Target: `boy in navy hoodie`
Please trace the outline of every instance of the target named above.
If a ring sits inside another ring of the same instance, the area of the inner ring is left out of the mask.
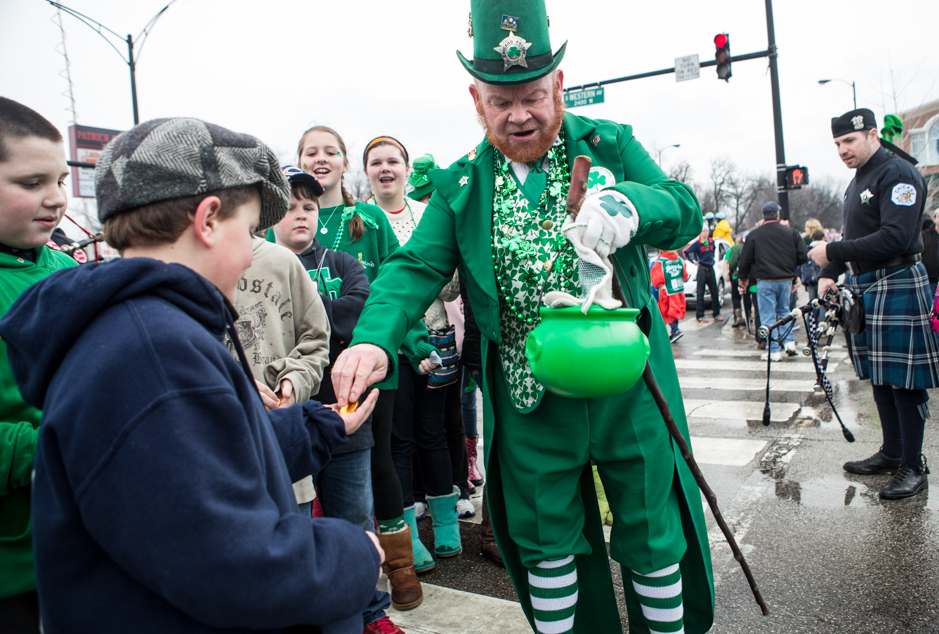
[[[0,323],[0,335],[9,348],[13,372],[25,401],[44,410],[36,458],[33,491],[33,527],[39,600],[45,632],[311,632],[359,634],[363,627],[361,613],[374,592],[383,555],[375,537],[345,521],[307,518],[299,514],[290,483],[318,471],[370,413],[377,393],[364,400],[356,412],[342,416],[314,401],[266,413],[240,346],[236,361],[222,341],[227,331],[237,343],[231,299],[252,258],[251,233],[276,222],[285,214],[289,190],[273,153],[259,140],[194,119],[164,119],[146,122],[117,137],[104,150],[96,168],[98,211],[108,242],[123,252],[124,260],[69,269],[30,287]]]

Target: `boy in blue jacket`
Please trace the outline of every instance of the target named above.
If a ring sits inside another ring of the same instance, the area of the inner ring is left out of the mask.
[[[237,343],[231,299],[252,258],[252,232],[275,223],[285,214],[289,190],[273,153],[259,140],[194,119],[163,119],[146,122],[117,137],[104,150],[95,172],[98,212],[108,242],[122,252],[124,260],[69,269],[28,289],[0,324],[0,335],[9,348],[12,369],[25,401],[44,410],[36,459],[33,492],[33,524],[38,592],[44,632],[311,632],[359,634],[363,627],[361,612],[373,595],[383,555],[375,537],[345,521],[307,518],[298,513],[291,483],[319,470],[371,412],[376,395],[364,400],[356,412],[342,416],[314,401],[266,413],[240,345],[235,345],[240,364],[222,343],[226,331]]]

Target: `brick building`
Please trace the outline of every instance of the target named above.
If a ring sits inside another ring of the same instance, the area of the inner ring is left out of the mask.
[[[919,162],[917,167],[925,177],[928,188],[927,202],[924,209],[931,214],[939,210],[939,99],[898,115],[903,122],[903,133],[899,147],[916,158]]]

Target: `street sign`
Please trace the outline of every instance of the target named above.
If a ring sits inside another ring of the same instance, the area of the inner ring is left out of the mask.
[[[565,107],[569,108],[595,104],[604,103],[604,87],[593,88],[564,93],[564,101]]]
[[[700,70],[699,55],[692,55],[681,57],[675,59],[675,72],[676,82],[680,82],[699,78],[700,74]]]
[[[78,125],[73,125],[69,127],[70,147],[71,151],[70,157],[73,162],[96,163],[105,145],[123,131]],[[94,168],[72,167],[73,197],[95,198],[94,182]]]

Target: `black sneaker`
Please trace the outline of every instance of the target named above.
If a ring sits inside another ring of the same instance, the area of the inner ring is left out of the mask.
[[[893,500],[910,498],[915,496],[922,491],[928,488],[928,469],[923,463],[919,471],[903,464],[892,478],[880,489],[879,498]]]
[[[680,331],[676,331],[670,335],[670,342],[673,343],[677,342],[680,338],[682,338],[684,333]]]
[[[877,453],[865,460],[848,462],[843,465],[843,469],[848,472],[859,475],[870,475],[888,473],[892,474],[896,473],[900,466],[900,459],[890,459],[879,451]]]

